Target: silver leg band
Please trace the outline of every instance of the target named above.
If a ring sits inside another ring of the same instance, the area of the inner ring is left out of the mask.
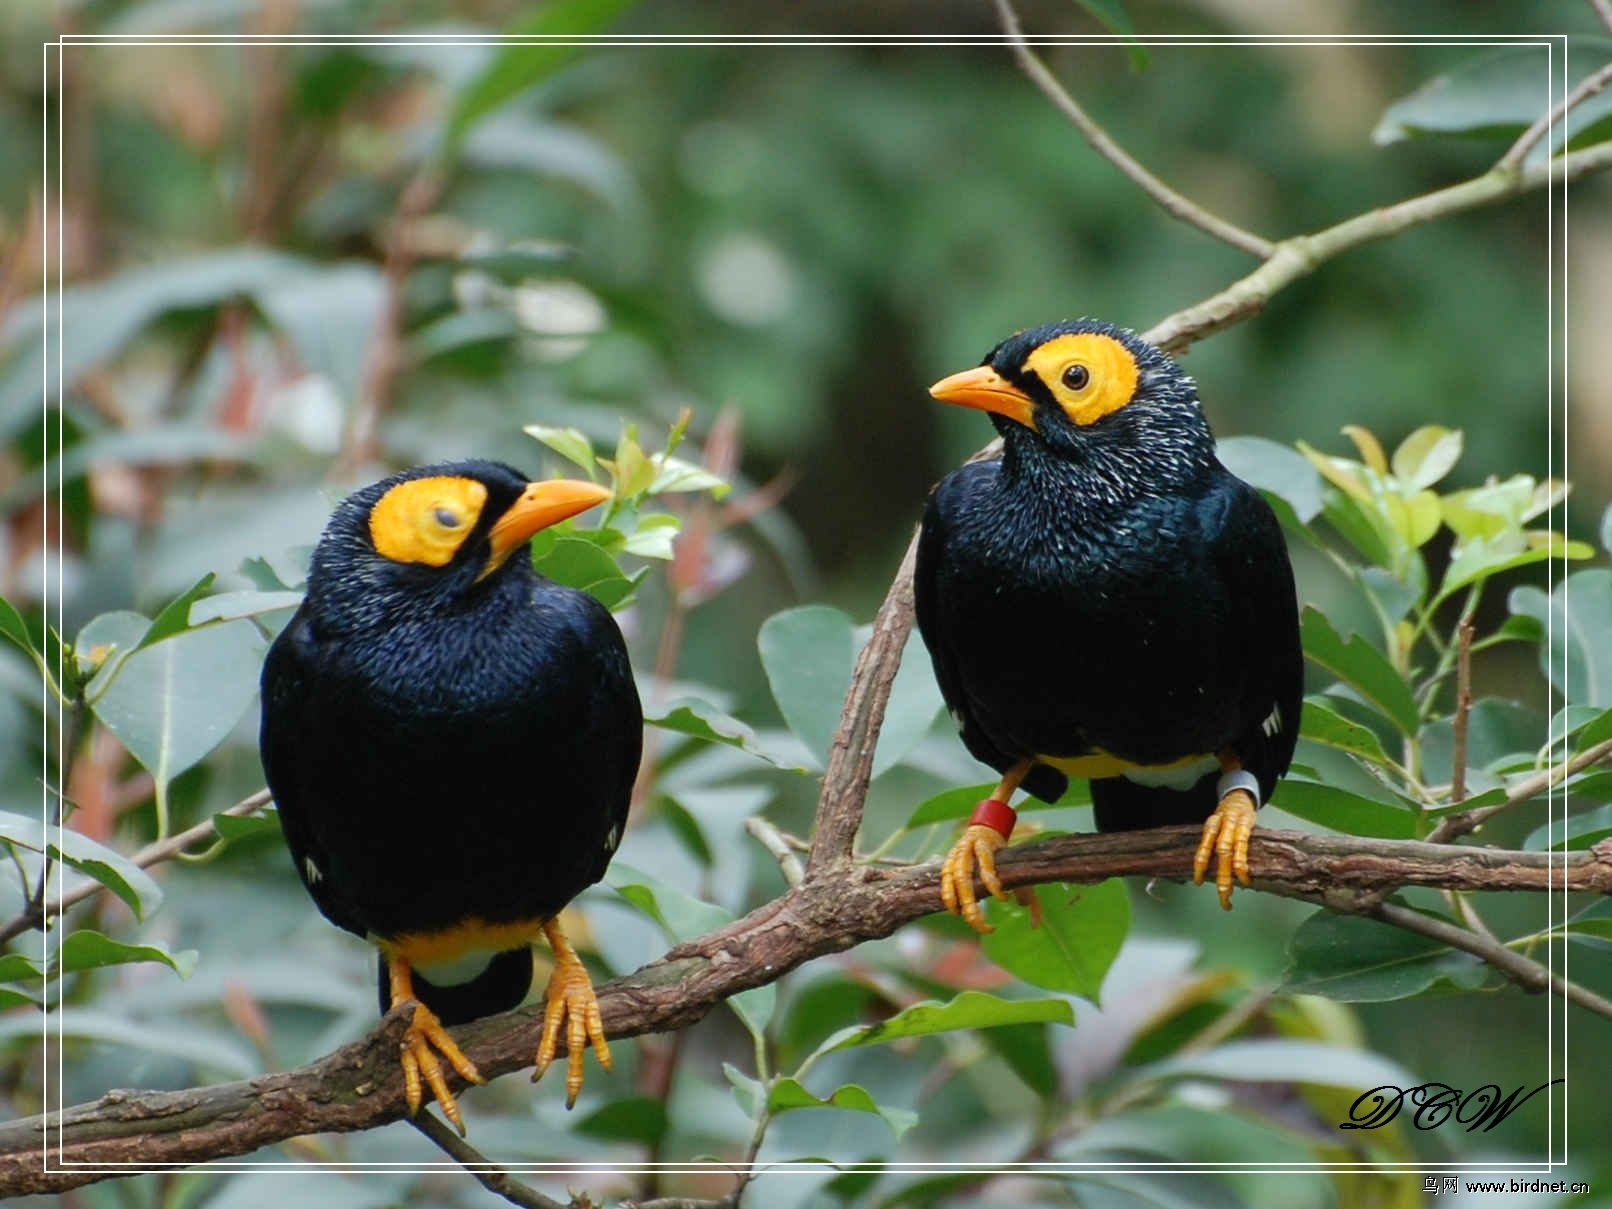
[[[1224,773],[1218,782],[1217,793],[1222,800],[1233,790],[1241,789],[1247,791],[1253,799],[1256,810],[1263,804],[1258,779],[1246,770],[1237,770]]]

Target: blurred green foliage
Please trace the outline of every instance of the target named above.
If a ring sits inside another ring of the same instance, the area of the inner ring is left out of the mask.
[[[498,46],[467,35],[602,30],[693,33],[781,17],[690,5],[480,0],[451,16],[425,3],[94,0],[55,11],[36,1],[0,13],[0,233],[9,247],[0,334],[4,605],[0,610],[0,831],[18,875],[0,880],[0,919],[22,913],[46,857],[112,893],[86,897],[43,962],[25,932],[0,959],[4,1092],[13,1113],[37,1111],[38,1000],[61,996],[69,1103],[124,1085],[181,1086],[300,1064],[371,1026],[370,958],[308,909],[280,848],[273,816],[217,813],[258,788],[253,696],[261,648],[295,603],[307,550],[336,498],[390,466],[473,454],[505,457],[530,472],[610,474],[625,496],[596,526],[565,525],[536,544],[539,567],[620,609],[644,683],[654,770],[608,883],[584,895],[583,944],[602,971],[625,971],[777,894],[780,872],[744,829],[753,814],[803,833],[854,656],[931,482],[989,434],[922,391],[1017,327],[1079,312],[1142,327],[1246,271],[1246,259],[1153,211],[993,49],[956,46]],[[1533,1159],[1547,1144],[1543,1096],[1488,1134],[1337,1131],[1358,1091],[1382,1082],[1542,1082],[1552,1001],[1524,998],[1476,960],[1401,932],[1252,894],[1224,919],[1201,892],[1041,886],[1036,912],[995,903],[987,943],[944,916],[749,992],[686,1036],[631,1042],[567,1118],[555,1097],[509,1079],[465,1098],[476,1144],[501,1161],[771,1160],[1294,1164]],[[1312,677],[1298,764],[1266,813],[1275,824],[1408,839],[1612,732],[1611,458],[1575,450],[1573,495],[1551,477],[1547,234],[1527,199],[1356,250],[1189,356],[1228,465],[1268,492],[1295,546]],[[1270,237],[1305,230],[1482,171],[1532,115],[1544,53],[1427,45],[1061,47],[1047,57],[1119,140],[1183,191]],[[976,1175],[824,1172],[759,1178],[747,1205],[977,1204],[1415,1205],[1420,1178],[1390,1173],[1084,1175],[982,1186]],[[862,844],[894,860],[941,851],[986,774],[961,752],[917,646],[903,663],[878,756]],[[72,46],[64,56],[60,322],[25,295],[40,286],[40,119],[57,115],[31,47],[57,32],[433,33],[394,44]],[[188,1174],[78,1193],[89,1206],[356,1202],[352,1182],[314,1171],[296,1176]],[[1595,902],[1551,923],[1543,898],[1479,904],[1496,933],[1537,956],[1575,946],[1574,976],[1606,993],[1607,912]],[[1240,33],[1223,6],[1088,3],[1030,10],[1049,29]],[[1570,818],[1555,829],[1529,804],[1483,834],[1497,844],[1580,848],[1610,833],[1604,772],[1569,785]],[[281,1156],[411,1164],[431,1159],[396,1125]],[[1461,619],[1478,629],[1464,793],[1455,795],[1452,679]],[[467,1179],[366,1175],[362,1203],[472,1203]],[[1593,1086],[1569,1088],[1568,1139],[1584,1178],[1610,1181]],[[68,827],[40,824],[37,769],[71,750]],[[143,870],[129,859],[145,842],[214,817],[192,858]],[[1422,33],[1420,14],[1367,2],[1346,6],[1360,29]],[[1612,1058],[1601,1020],[1573,1016],[1576,1065]],[[984,4],[936,10],[950,33],[990,32]],[[1081,785],[1037,823],[1089,830]],[[61,595],[44,608],[45,539],[60,540]],[[1571,124],[1573,146],[1608,136],[1604,105]],[[1535,18],[1517,4],[1486,10],[1486,26],[1507,33]],[[822,22],[858,34],[872,18],[825,7]],[[377,420],[377,448],[354,447],[361,415]],[[1406,893],[1416,910],[1449,912],[1441,895]],[[1606,57],[1590,38],[1568,79]],[[1566,577],[1544,574],[1556,555],[1585,561]]]

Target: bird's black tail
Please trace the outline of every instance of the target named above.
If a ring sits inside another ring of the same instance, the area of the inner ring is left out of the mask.
[[[497,953],[485,969],[467,982],[440,986],[430,982],[417,971],[413,973],[413,986],[418,1000],[438,1016],[443,1025],[451,1026],[510,1009],[520,1004],[530,989],[533,973],[533,960],[530,945]],[[378,984],[381,1013],[385,1013],[391,1005],[389,980],[386,960],[383,955],[378,961]]]
[[[1203,822],[1218,806],[1217,785],[1220,773],[1213,770],[1185,790],[1144,785],[1119,777],[1093,780],[1090,785],[1097,830],[1105,832],[1144,829],[1165,826]]]

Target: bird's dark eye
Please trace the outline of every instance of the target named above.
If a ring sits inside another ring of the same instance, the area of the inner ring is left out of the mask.
[[[459,526],[460,518],[456,513],[446,508],[439,507],[434,510],[434,517],[438,524],[445,528],[453,529]]]
[[[1062,382],[1068,388],[1075,391],[1083,390],[1090,382],[1090,373],[1086,366],[1079,364],[1072,364],[1065,369],[1062,374]]]

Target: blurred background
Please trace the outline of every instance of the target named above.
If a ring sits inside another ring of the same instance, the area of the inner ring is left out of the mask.
[[[628,422],[654,447],[683,407],[694,414],[685,455],[736,483],[729,498],[678,505],[691,541],[622,618],[639,669],[721,689],[724,708],[766,731],[779,717],[751,636],[778,609],[818,601],[870,620],[935,480],[993,435],[978,414],[932,403],[925,389],[1019,327],[1082,313],[1142,329],[1243,274],[1249,258],[1169,219],[1093,152],[997,46],[631,45],[543,49],[541,64],[457,36],[538,27],[544,9],[514,0],[378,3],[361,0],[15,0],[0,9],[0,505],[0,595],[37,608],[45,548],[60,549],[66,634],[109,609],[152,611],[209,571],[242,588],[253,557],[290,586],[335,499],[392,467],[470,455],[504,458],[532,475],[566,469],[523,425],[575,426],[607,452]],[[1612,490],[1612,211],[1605,179],[1572,186],[1565,303],[1553,310],[1545,195],[1464,214],[1346,254],[1185,357],[1216,432],[1350,453],[1341,425],[1364,424],[1391,446],[1423,423],[1463,429],[1467,448],[1451,484],[1565,469],[1574,484],[1563,527],[1591,537]],[[1388,106],[1484,49],[1431,43],[1152,45],[1141,68],[1123,45],[1049,47],[1047,61],[1119,141],[1177,189],[1273,239],[1482,173],[1499,149],[1481,138],[1373,140]],[[88,1030],[65,1071],[70,1103],[119,1085],[174,1085],[296,1064],[360,1034],[372,1021],[371,967],[362,946],[316,919],[273,836],[245,838],[214,861],[165,869],[161,934],[203,956],[189,982],[156,968],[102,984],[102,1009],[140,1023],[140,1038]],[[1205,895],[1130,889],[1136,926],[1112,974],[1105,1016],[1146,1013],[1162,983],[1223,970],[1245,988],[1280,978],[1299,905],[1247,894],[1224,920]],[[1523,1084],[1543,1080],[1549,1000],[1510,993],[1356,1006],[1313,1028],[1355,1036],[1425,1077]],[[1130,2],[1124,8],[1142,34],[1516,34],[1543,19],[1536,4]],[[809,828],[812,782],[735,778],[702,800],[717,859],[705,865],[669,844],[677,813],[646,805],[624,858],[674,882],[734,912],[778,892],[777,869],[738,829],[760,807],[797,833]],[[652,1],[570,6],[618,33],[996,34],[988,3],[753,6]],[[605,1128],[578,1135],[550,1089],[508,1080],[468,1101],[477,1144],[502,1157],[643,1156]],[[733,1155],[735,1113],[718,1065],[750,1044],[725,1013],[692,1032],[659,1156]],[[75,768],[76,826],[109,844],[151,833],[150,782],[108,741]],[[873,789],[868,831],[882,835],[938,789],[985,779],[943,725]],[[212,757],[173,782],[176,823],[202,818],[259,787],[253,709]],[[74,1193],[81,1205],[283,1204],[285,1184],[175,1176]],[[1402,1153],[1439,1161],[1541,1153],[1548,1124],[1543,1096],[1489,1134],[1405,1135]],[[1249,1176],[1219,1181],[1240,1204],[1418,1203],[1405,1181],[1309,1177],[1276,1190]],[[62,258],[65,409],[41,411],[38,290],[46,236]],[[37,802],[37,718],[11,693],[0,716],[8,809]],[[1093,1015],[1054,1058],[1068,1086],[1088,1089],[1131,1038]],[[1552,705],[1532,655],[1500,651],[1478,663],[1479,688],[1546,716]],[[602,899],[588,915],[603,964],[623,970],[660,952],[660,938]],[[1565,1124],[1576,1158],[1612,1190],[1600,1090],[1580,1080]],[[431,1159],[410,1130],[291,1145],[277,1158]],[[981,1108],[944,1086],[903,1158],[949,1154]],[[588,1078],[602,1100],[652,1096],[675,1042],[643,1041],[613,1079]],[[1180,1122],[1179,1157],[1313,1158],[1275,1135],[1234,1141]],[[491,1204],[468,1179],[396,1176],[374,1203]],[[176,44],[176,34],[406,34],[393,44]],[[61,220],[41,210],[41,121],[61,86]],[[911,1203],[935,1197],[777,1182],[767,1203]],[[1001,1087],[982,1100],[994,1124],[979,1154],[1015,1155],[1027,1108]],[[1357,608],[1320,557],[1297,555],[1301,595],[1345,619]],[[1039,0],[1021,9],[1031,32],[1104,33],[1085,8]],[[2,1081],[13,1113],[37,1111],[29,1044],[16,1027]],[[59,33],[150,36],[67,48],[58,82],[41,79],[39,43]],[[1612,1060],[1604,1022],[1580,1015],[1572,1025],[1582,1071]],[[962,936],[944,922],[876,947],[893,961]],[[306,1175],[318,1203],[358,1204],[356,1188]],[[856,1125],[794,1140],[805,1155],[856,1139]],[[1551,10],[1562,32],[1595,32],[1588,4]],[[1087,1185],[1047,1204],[1133,1204]],[[936,985],[983,978],[953,951]],[[1566,432],[1552,428],[1551,378],[1568,399]],[[1542,903],[1496,903],[1496,916],[1538,914]],[[41,467],[65,508],[44,512]]]

